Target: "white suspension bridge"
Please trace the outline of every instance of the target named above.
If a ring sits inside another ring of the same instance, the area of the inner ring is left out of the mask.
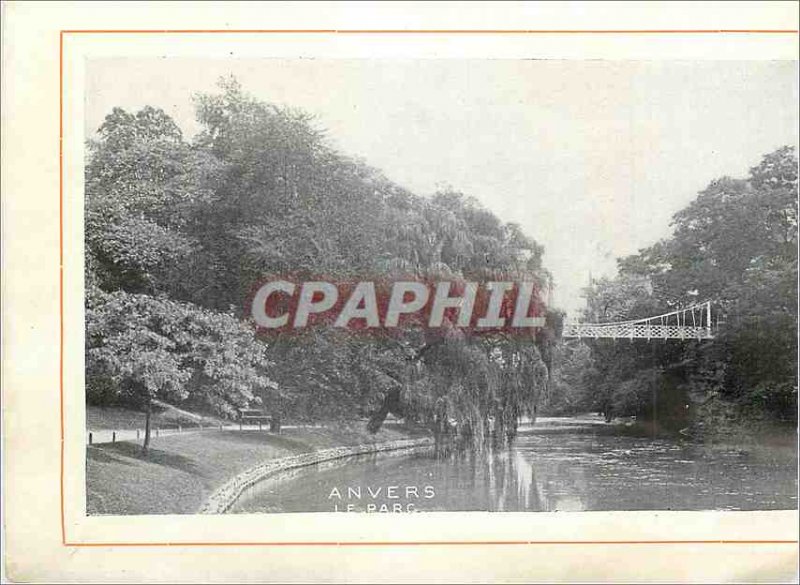
[[[711,317],[711,301],[696,304],[664,314],[640,319],[619,322],[597,323],[568,322],[563,325],[562,338],[572,338],[649,339],[659,339],[706,340],[713,339],[714,335]]]

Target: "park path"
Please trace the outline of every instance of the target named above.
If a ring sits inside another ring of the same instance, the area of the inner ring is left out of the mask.
[[[144,429],[124,429],[120,430],[96,429],[87,429],[85,438],[85,442],[92,445],[126,441],[130,442],[143,441],[144,437]],[[268,433],[268,425],[264,425],[261,429],[256,425],[244,425],[240,428],[239,424],[229,424],[225,425],[208,425],[201,428],[197,427],[160,429],[151,428],[151,438],[182,434],[192,434],[213,431],[248,431],[261,430]],[[281,429],[310,428],[320,428],[322,425],[282,425]]]

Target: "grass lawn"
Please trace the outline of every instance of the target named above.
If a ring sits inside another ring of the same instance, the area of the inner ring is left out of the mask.
[[[169,514],[194,514],[215,489],[237,474],[266,460],[337,446],[384,442],[415,436],[425,436],[423,431],[414,431],[399,425],[381,429],[376,435],[369,434],[361,425],[286,429],[279,435],[256,431],[207,431],[200,433],[153,438],[148,456],[142,457],[139,444],[124,442],[87,446],[87,515]]]
[[[118,407],[108,407],[86,406],[86,424],[87,430],[112,430],[143,429],[145,425],[145,413]],[[169,428],[176,428],[179,424],[183,427],[198,427],[202,421],[203,426],[217,426],[221,421],[213,417],[202,416],[192,413],[164,404],[163,407],[157,407],[152,414],[151,421],[152,427]],[[229,420],[226,424],[230,424]]]

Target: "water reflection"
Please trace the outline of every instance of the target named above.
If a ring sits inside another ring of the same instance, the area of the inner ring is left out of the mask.
[[[545,511],[632,510],[793,509],[797,507],[796,459],[747,456],[737,451],[717,451],[710,453],[693,446],[662,439],[624,435],[606,426],[568,422],[550,424],[546,422],[520,434],[513,448],[485,455],[461,454],[438,460],[430,453],[373,455],[293,471],[291,477],[281,476],[260,482],[241,497],[231,512],[327,512],[348,510],[369,512],[416,511]]]

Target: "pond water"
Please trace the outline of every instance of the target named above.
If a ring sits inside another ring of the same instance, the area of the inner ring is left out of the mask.
[[[540,419],[534,426],[523,427],[513,447],[482,457],[465,454],[437,460],[430,452],[367,455],[295,470],[263,480],[244,493],[231,509],[231,513],[298,512],[549,511],[644,510],[764,510],[797,508],[797,458],[760,448],[756,454],[735,449],[714,451],[674,439],[637,436],[618,426],[605,425],[594,416],[575,419]]]

